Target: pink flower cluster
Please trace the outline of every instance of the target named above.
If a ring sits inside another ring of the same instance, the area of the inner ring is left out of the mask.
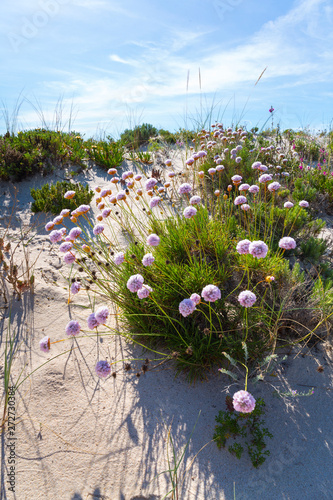
[[[102,360],[98,361],[95,367],[95,371],[98,377],[103,378],[105,378],[110,374],[111,370],[111,366],[109,362],[105,360]]]
[[[255,400],[253,396],[248,392],[243,390],[236,392],[233,397],[233,406],[236,411],[243,413],[250,413],[254,410],[256,401]]]

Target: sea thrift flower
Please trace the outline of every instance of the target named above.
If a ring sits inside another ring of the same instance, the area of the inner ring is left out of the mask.
[[[119,192],[116,196],[117,201],[123,200],[126,199],[126,195],[125,191],[121,190],[123,191],[119,191]]]
[[[152,253],[148,253],[147,255],[146,253],[142,259],[142,264],[146,267],[152,265],[155,260],[155,259]]]
[[[242,179],[242,176],[238,175],[234,175],[231,179],[234,184],[238,184],[241,183]]]
[[[288,201],[284,203],[284,207],[287,208],[292,208],[294,205],[292,202]]]
[[[234,204],[237,205],[243,204],[247,202],[247,201],[246,197],[241,195],[242,196],[237,196],[234,201]]]
[[[258,258],[262,258],[266,257],[268,251],[268,247],[263,241],[259,240],[260,241],[254,241],[250,244],[249,249],[249,253],[255,257]]]
[[[268,169],[269,168],[265,165],[261,165],[258,167],[258,171],[259,170],[263,172],[266,172]]]
[[[67,335],[70,336],[75,336],[79,334],[81,327],[78,321],[74,320],[72,320],[66,325],[65,330]]]
[[[273,180],[271,175],[269,174],[264,174],[259,177],[259,182],[261,183],[265,183]]]
[[[223,165],[219,165],[216,167],[216,171],[218,172],[223,171],[225,167]]]
[[[196,305],[198,305],[200,303],[201,299],[200,295],[196,293],[193,293],[190,298],[194,303]]]
[[[201,199],[200,196],[195,196],[197,195],[190,197],[190,204],[193,205],[197,205],[201,203]]]
[[[179,311],[182,316],[186,317],[194,312],[195,308],[195,303],[190,299],[185,299],[179,303]]]
[[[269,283],[275,281],[275,277],[273,276],[267,276],[265,279],[265,281]]]
[[[72,264],[74,263],[76,259],[75,254],[74,256],[71,252],[67,252],[66,254],[65,252],[64,258],[64,262],[67,264]]]
[[[204,171],[199,171],[198,173],[198,177],[202,179],[203,177],[204,179],[204,174],[205,176]]]
[[[173,172],[169,172],[168,175],[169,178],[172,178],[176,176],[176,173],[172,171]]]
[[[54,227],[54,225],[55,225],[53,221],[48,222],[45,226],[45,230],[47,231],[51,231]]]
[[[251,244],[250,240],[246,239],[244,240],[242,240],[237,244],[236,249],[239,254],[249,254],[249,245]]]
[[[104,230],[104,226],[101,224],[96,224],[93,229],[93,233],[94,235],[98,235],[102,233]]]
[[[243,211],[247,211],[250,210],[250,205],[246,204],[242,204],[240,207]]]
[[[49,236],[51,243],[56,243],[62,240],[63,235],[61,231],[56,230],[52,230]]]
[[[111,168],[106,172],[110,175],[115,175],[117,173],[117,169],[115,168]]]
[[[249,184],[245,183],[243,184],[241,184],[238,189],[240,190],[238,191],[245,191],[249,190],[250,186]]]
[[[101,199],[102,198],[106,197],[109,193],[109,190],[107,189],[103,189],[100,194]]]
[[[278,182],[275,181],[268,185],[268,189],[270,192],[274,192],[278,190],[281,186]]]
[[[111,183],[117,184],[120,180],[118,177],[114,177],[111,179]]]
[[[101,361],[98,361],[95,367],[95,371],[98,377],[102,378],[106,378],[111,372],[111,366],[109,362],[104,360],[99,360]]]
[[[192,207],[194,206],[188,206],[190,207],[186,207],[183,212],[184,217],[189,219],[195,216],[197,212],[196,208]]]
[[[116,265],[120,265],[124,262],[125,258],[125,256],[123,252],[119,252],[115,254],[114,258],[114,262]]]
[[[216,172],[216,169],[214,168],[210,168],[209,170],[208,168],[208,173],[213,176]]]
[[[255,400],[249,392],[242,390],[234,394],[233,399],[233,406],[236,411],[243,413],[250,413],[254,410],[256,401]]]
[[[185,163],[190,166],[194,163],[194,159],[192,157],[188,159],[187,159]]]
[[[309,203],[307,201],[303,200],[299,202],[299,206],[303,208],[307,208],[309,207]]]
[[[166,167],[167,166],[171,166],[172,162],[172,160],[170,159],[166,159],[165,162]]]
[[[153,289],[148,285],[143,285],[142,288],[137,291],[137,295],[139,299],[143,299],[148,297],[151,292],[153,292]]]
[[[279,247],[285,250],[289,250],[297,248],[296,247],[296,242],[293,238],[289,237],[284,237],[280,239],[279,243]]]
[[[81,283],[77,281],[73,282],[70,289],[71,293],[75,295],[76,294],[80,291],[81,287]]]
[[[59,216],[56,216],[53,220],[54,224],[57,225],[61,224],[63,222],[63,218],[60,214]]]
[[[70,212],[70,210],[68,209],[64,209],[60,212],[60,216],[65,217],[69,216]]]
[[[151,178],[147,180],[145,184],[145,188],[147,191],[153,189],[156,184],[157,184],[157,180],[155,178]]]
[[[201,295],[204,299],[205,301],[210,302],[215,302],[215,301],[220,299],[221,297],[221,292],[219,288],[217,286],[213,285],[208,285],[203,288]]]
[[[180,185],[178,191],[180,195],[185,194],[186,194],[190,193],[192,189],[189,183],[184,183]]]
[[[161,200],[162,199],[158,196],[154,196],[150,201],[149,205],[151,209],[157,206]]]
[[[240,293],[238,297],[238,300],[242,306],[247,307],[252,307],[256,301],[256,297],[254,293],[248,290],[245,290]]]
[[[90,206],[88,205],[80,205],[77,209],[78,213],[86,213],[90,210]]]
[[[255,185],[251,185],[248,190],[251,194],[256,194],[258,193],[260,189],[259,190],[259,186]]]
[[[95,313],[95,317],[97,322],[100,324],[105,324],[106,321],[109,315],[109,311],[107,307],[105,306],[100,306]]]
[[[105,208],[102,212],[102,214],[101,214],[103,218],[105,218],[109,216],[111,212],[111,209],[109,208]]]
[[[130,277],[127,282],[127,287],[130,291],[134,293],[141,289],[143,285],[144,281],[144,279],[141,274],[137,274]]]
[[[259,161],[257,161],[253,163],[251,168],[254,169],[259,169],[259,168],[261,164],[261,162]]]
[[[140,181],[142,179],[142,175],[138,174],[134,177],[135,181]]]
[[[235,161],[237,164],[241,162],[242,160],[242,158],[241,157],[237,157],[236,156]]]
[[[64,198],[66,199],[70,199],[74,197],[75,195],[75,191],[70,191],[72,190],[68,191],[64,194]]]
[[[87,323],[89,330],[93,330],[95,328],[99,325],[99,322],[96,320],[95,313],[91,313],[88,318],[87,321]]]
[[[81,228],[77,227],[75,227],[71,229],[68,235],[68,239],[72,241],[73,241],[80,236],[82,232]]]
[[[50,348],[50,338],[47,336],[45,336],[45,337],[41,339],[39,343],[40,349],[43,352],[49,352]]]
[[[158,246],[160,242],[160,238],[155,234],[152,234],[148,236],[147,240],[146,240],[148,245],[153,246]]]
[[[59,251],[65,253],[71,250],[73,246],[73,243],[69,241],[67,242],[63,242],[59,247]]]

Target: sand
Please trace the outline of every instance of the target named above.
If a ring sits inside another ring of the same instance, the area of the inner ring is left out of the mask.
[[[51,246],[44,225],[51,217],[30,213],[30,189],[59,178],[55,175],[45,178],[38,177],[16,184],[0,183],[0,232],[4,232],[13,203],[13,192],[17,189],[17,204],[8,234],[12,239],[19,235],[20,227],[31,228],[34,237],[29,246],[29,261],[34,263],[35,287],[23,293],[21,300],[13,299],[11,303],[11,326],[18,342],[18,350],[12,372],[14,382],[21,372],[28,374],[37,369],[18,389],[15,396],[16,427],[15,432],[15,495],[9,488],[7,481],[10,436],[8,431],[2,434],[1,477],[1,499],[34,500],[163,500],[171,488],[167,458],[168,452],[172,464],[172,450],[167,438],[170,429],[178,459],[189,439],[189,445],[180,469],[179,500],[242,500],[274,500],[333,499],[333,390],[332,378],[333,344],[329,341],[283,351],[286,358],[273,373],[255,386],[250,383],[248,389],[256,398],[263,397],[267,408],[265,423],[274,437],[266,441],[271,454],[257,471],[246,454],[239,460],[212,442],[216,414],[225,408],[225,396],[243,388],[243,379],[238,386],[218,372],[210,374],[206,381],[190,386],[182,375],[176,378],[172,361],[158,366],[152,354],[132,345],[119,336],[70,339],[54,344],[49,354],[41,353],[38,341],[47,334],[54,340],[65,339],[64,327],[71,318],[86,322],[88,301],[82,292],[68,305],[61,272],[66,273],[66,267],[59,258],[58,249]],[[131,361],[132,369],[126,373],[123,361],[115,365],[116,376],[101,381],[94,374],[96,359],[127,360],[149,357],[149,371],[136,377],[144,361]],[[76,179],[104,187],[108,182],[108,176],[98,168],[79,175]],[[3,373],[4,349],[9,310],[2,301],[0,331],[1,339],[0,378]],[[306,394],[312,387],[314,395],[294,397],[275,394],[295,390]],[[22,248],[18,248],[17,257],[22,258]],[[114,319],[108,323],[116,327]],[[50,358],[56,358],[42,366]]]

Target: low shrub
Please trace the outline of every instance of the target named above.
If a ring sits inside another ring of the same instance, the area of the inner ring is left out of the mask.
[[[64,209],[68,209],[72,211],[78,206],[82,204],[89,204],[94,195],[93,191],[90,190],[88,185],[84,186],[80,183],[73,184],[73,183],[65,181],[58,181],[55,185],[45,184],[39,189],[31,189],[30,193],[34,201],[31,207],[32,212],[43,212],[55,214],[59,214]],[[66,192],[74,190],[75,188],[75,201],[72,199],[65,199],[64,196]]]

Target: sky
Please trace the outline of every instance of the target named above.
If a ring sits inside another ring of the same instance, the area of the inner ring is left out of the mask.
[[[145,123],[173,131],[184,127],[193,129],[217,120],[228,126],[242,125],[249,129],[256,126],[266,128],[279,123],[282,130],[286,128],[320,130],[330,128],[333,118],[333,0],[166,0],[162,2],[146,0],[2,0],[0,58],[2,73],[0,81],[0,133],[6,132],[8,126],[15,131],[44,126],[82,132],[87,137],[109,134],[116,137],[126,128]],[[272,105],[275,110],[272,117],[268,110]]]

